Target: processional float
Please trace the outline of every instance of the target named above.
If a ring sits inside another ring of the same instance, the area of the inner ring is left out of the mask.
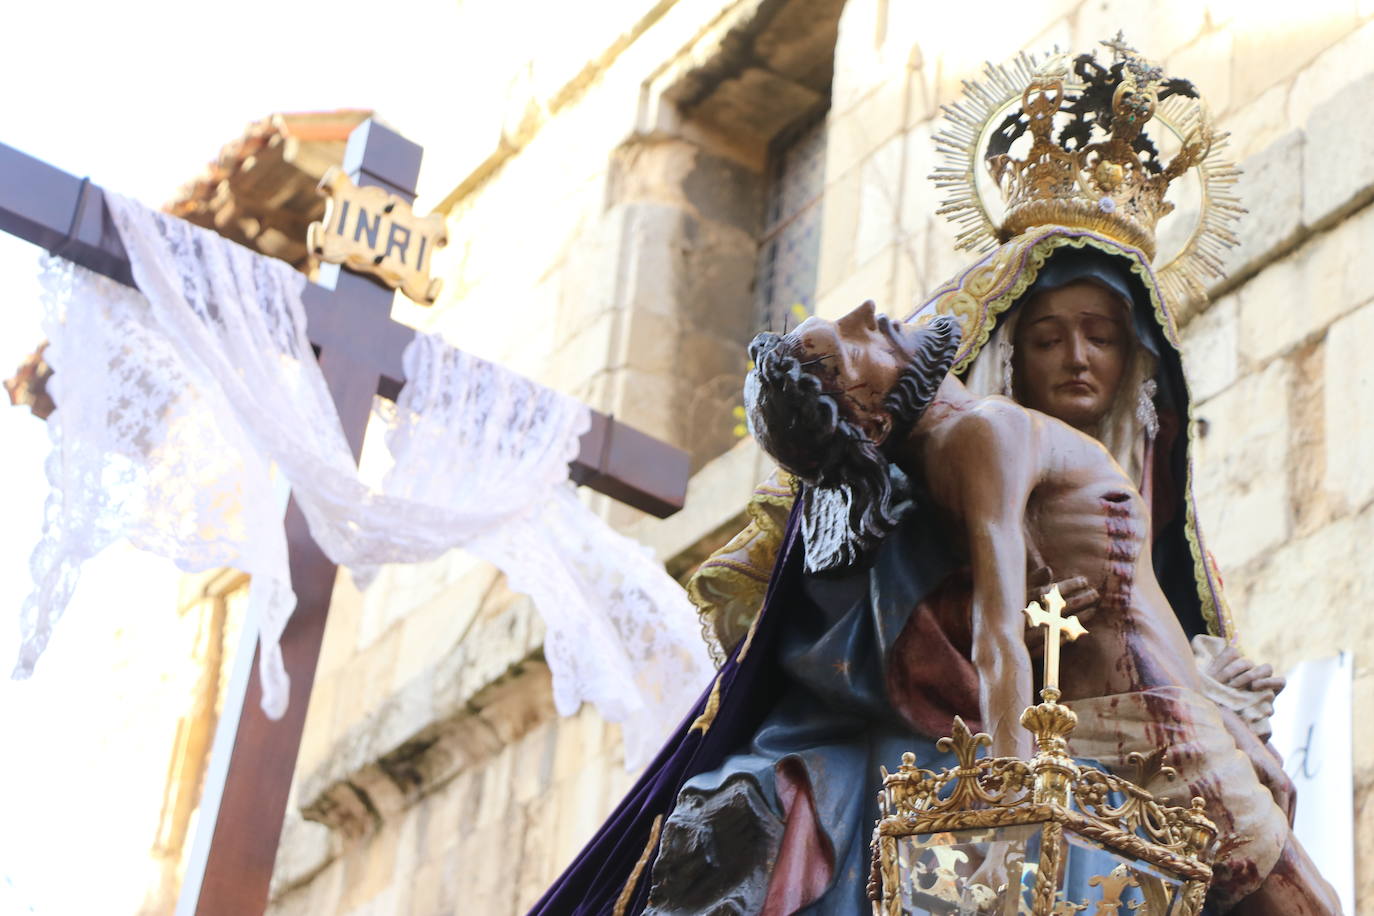
[[[1015,757],[977,758],[978,748],[992,743],[988,734],[975,734],[956,716],[952,736],[941,739],[938,748],[955,753],[958,765],[937,772],[915,766],[915,755],[907,752],[896,772],[883,771],[869,885],[874,916],[947,916],[982,913],[1016,916],[1062,916],[1088,910],[1092,916],[1198,916],[1210,883],[1218,828],[1206,816],[1203,799],[1194,798],[1189,808],[1164,805],[1143,787],[1159,775],[1173,776],[1162,764],[1163,752],[1131,755],[1139,771],[1134,782],[1077,762],[1068,753],[1067,739],[1079,717],[1058,700],[1059,641],[1086,633],[1076,617],[1061,617],[1065,604],[1056,586],[1045,599],[1046,607],[1034,602],[1024,610],[1033,626],[1046,626],[1043,702],[1026,708],[1019,721],[1035,736],[1036,752],[1030,761]],[[1003,859],[997,888],[978,882],[977,867],[990,858]]]
[[[1091,916],[1198,916],[1210,886],[1219,833],[1199,797],[1188,808],[1165,805],[1142,786],[1177,775],[1163,763],[1169,748],[1129,756],[1137,770],[1135,782],[1076,761],[1069,755],[1067,738],[1079,718],[1058,700],[1059,640],[1084,634],[1076,618],[1060,616],[1065,604],[1057,589],[1025,609],[1033,626],[1047,626],[1042,703],[1025,708],[1020,721],[1036,738],[1033,758],[976,757],[991,737],[972,733],[959,717],[938,747],[956,756],[956,766],[937,771],[919,768],[909,752],[895,772],[884,770],[873,839],[869,893],[875,916],[993,913],[1003,916],[1055,916],[1086,911]],[[1100,229],[1155,257],[1155,222],[1175,208],[1164,196],[1172,180],[1195,168],[1202,203],[1191,233],[1158,273],[1159,283],[1176,307],[1188,309],[1205,296],[1205,280],[1221,275],[1221,254],[1237,241],[1231,229],[1242,210],[1231,191],[1239,171],[1217,155],[1225,143],[1190,83],[1170,79],[1118,37],[1106,43],[1116,60],[1104,69],[1087,54],[1073,61],[1059,53],[1042,62],[1023,54],[1007,67],[989,67],[983,83],[969,83],[966,101],[947,109],[948,127],[935,139],[945,161],[931,178],[951,195],[939,212],[961,227],[957,247],[984,252],[1031,227],[1053,223]],[[1153,120],[1177,151],[1168,162],[1142,128]],[[1006,213],[994,220],[987,197],[1003,198]],[[994,195],[980,167],[986,164]]]

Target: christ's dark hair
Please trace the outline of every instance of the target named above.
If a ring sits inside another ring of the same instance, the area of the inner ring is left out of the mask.
[[[755,366],[745,381],[745,402],[750,429],[762,448],[784,468],[800,479],[807,570],[813,572],[844,568],[857,563],[898,524],[905,495],[893,486],[889,458],[847,412],[839,392],[830,388],[805,360],[796,332],[786,335],[767,333],[757,335],[748,349]],[[899,443],[908,436],[948,372],[961,336],[956,320],[942,315],[920,329],[917,350],[882,404],[893,420],[887,443]]]

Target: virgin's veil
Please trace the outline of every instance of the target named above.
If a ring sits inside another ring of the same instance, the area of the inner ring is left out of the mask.
[[[1191,476],[1192,416],[1173,312],[1145,254],[1092,231],[1044,225],[1011,239],[943,285],[907,318],[918,325],[938,315],[953,315],[960,323],[965,336],[953,367],[975,394],[1013,396],[1012,345],[1019,306],[1036,292],[1088,278],[1109,287],[1129,302],[1135,347],[1125,380],[1097,436],[1132,478],[1151,505],[1154,531],[1153,555],[1156,575],[1188,636],[1208,633],[1234,640],[1234,626],[1214,564],[1199,529]]]

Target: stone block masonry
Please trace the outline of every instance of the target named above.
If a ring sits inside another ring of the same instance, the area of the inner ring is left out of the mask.
[[[671,0],[628,14],[623,37],[599,40],[558,54],[558,73],[581,74],[568,92],[545,93],[548,75],[512,92],[504,145],[451,194],[444,299],[430,320],[450,325],[455,340],[699,452],[686,510],[670,520],[626,520],[679,575],[734,533],[750,489],[771,470],[751,442],[706,433],[683,418],[697,393],[741,375],[768,145],[760,139],[781,109],[826,92],[804,63],[833,47],[817,309],[839,315],[867,297],[901,315],[971,260],[936,216],[940,195],[927,180],[940,113],[986,60],[1069,42],[1076,51],[1123,28],[1129,41],[1202,87],[1244,170],[1243,247],[1227,256],[1231,277],[1183,329],[1185,365],[1206,434],[1195,458],[1203,525],[1223,572],[1247,652],[1280,668],[1345,648],[1355,652],[1356,857],[1374,859],[1374,640],[1364,605],[1374,588],[1362,550],[1374,536],[1374,379],[1367,354],[1374,336],[1374,117],[1374,7],[1366,0],[1285,6],[1282,19],[1228,2],[1129,4],[1119,0],[1054,0],[1006,17],[934,17],[910,3],[806,0],[791,42],[758,40],[763,20],[799,0]],[[273,914],[518,914],[527,910],[628,787],[617,731],[586,709],[568,720],[553,715],[537,617],[492,574],[459,565],[396,573],[332,622],[296,783],[296,803],[315,819],[287,827],[279,860]],[[1374,911],[1374,872],[1365,869],[1357,892],[1362,909]],[[787,81],[771,97],[755,68]],[[803,26],[835,13],[823,36]],[[1300,638],[1291,638],[1293,614],[1304,615]]]

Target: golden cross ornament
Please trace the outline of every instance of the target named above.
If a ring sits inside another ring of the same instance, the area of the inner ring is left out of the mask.
[[[1057,584],[1044,596],[1044,606],[1038,601],[1033,601],[1023,609],[1032,627],[1043,626],[1047,628],[1044,644],[1045,657],[1043,677],[1043,688],[1058,690],[1060,642],[1061,636],[1069,641],[1073,641],[1087,632],[1076,616],[1063,617],[1061,613],[1066,605]]]
[[[1101,41],[1100,44],[1113,51],[1115,58],[1119,60],[1130,55],[1138,53],[1138,50],[1126,43],[1124,36],[1124,30],[1119,30],[1116,36],[1110,40]]]

